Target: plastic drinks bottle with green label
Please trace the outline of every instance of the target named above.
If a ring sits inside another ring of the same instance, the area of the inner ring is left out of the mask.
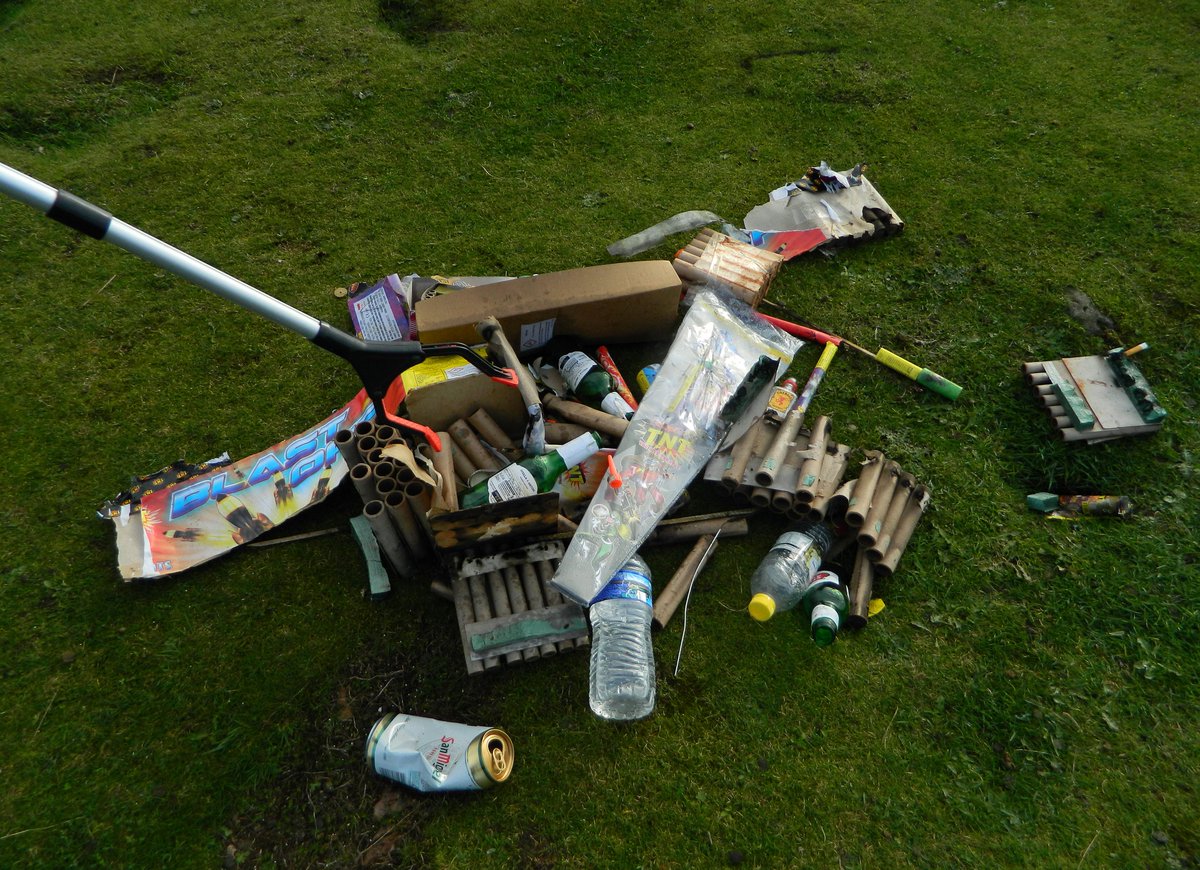
[[[802,598],[802,608],[810,621],[810,635],[818,646],[827,646],[833,643],[842,624],[848,613],[849,602],[837,575],[828,571],[819,571],[811,580]]]
[[[614,576],[588,607],[592,630],[590,668],[589,705],[595,715],[608,720],[626,721],[644,718],[653,711],[655,703],[655,667],[651,640],[652,600],[650,569],[636,553]]]
[[[597,452],[601,444],[601,437],[596,432],[588,432],[543,455],[528,457],[502,469],[462,494],[459,499],[460,509],[477,507],[489,503],[511,500],[549,491],[561,474],[569,468],[575,467]]]
[[[777,612],[791,609],[799,604],[813,577],[818,573],[822,559],[833,542],[833,532],[827,525],[805,521],[800,523],[780,536],[752,575],[751,582],[752,597],[747,609],[756,621],[767,621]]]

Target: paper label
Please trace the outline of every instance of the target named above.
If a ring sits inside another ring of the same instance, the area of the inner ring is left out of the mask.
[[[584,353],[579,351],[573,351],[562,356],[558,362],[558,366],[563,377],[572,391],[576,390],[582,380],[597,364]]]
[[[545,344],[553,337],[556,318],[549,318],[535,323],[523,325],[520,330],[518,350],[522,352],[538,348]]]
[[[512,464],[499,471],[488,480],[488,486],[489,502],[493,503],[521,498],[537,494],[538,490],[536,481],[531,472],[517,464]]]
[[[638,570],[630,568],[624,568],[615,574],[611,580],[591,603],[594,604],[604,600],[623,599],[628,599],[640,601],[652,608],[652,590],[650,579]]]
[[[617,392],[612,392],[605,396],[601,403],[601,409],[609,414],[627,419],[633,412],[633,408]]]
[[[813,577],[818,573],[821,561],[821,554],[810,536],[800,532],[786,532],[778,538],[771,550],[780,550],[806,567],[808,576]]]

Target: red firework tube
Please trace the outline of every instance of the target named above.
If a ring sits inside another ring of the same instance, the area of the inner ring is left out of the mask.
[[[789,334],[807,340],[840,346],[842,338],[825,332],[780,319],[760,312],[756,312],[760,318]]]
[[[597,356],[602,367],[615,379],[617,392],[633,410],[637,411],[638,405],[614,361],[604,345],[597,346]]]

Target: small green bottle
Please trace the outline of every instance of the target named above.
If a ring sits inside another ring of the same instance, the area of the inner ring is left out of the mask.
[[[597,452],[601,444],[601,437],[596,432],[588,432],[543,455],[528,457],[502,469],[462,494],[459,499],[460,509],[477,507],[489,503],[511,500],[549,491],[562,473],[568,469],[578,465]]]
[[[590,405],[599,406],[602,400],[616,389],[616,381],[603,367],[582,351],[573,351],[564,354],[558,358],[558,367],[572,393],[580,400]]]
[[[817,646],[824,647],[833,643],[843,621],[848,613],[849,602],[836,573],[822,570],[815,575],[806,590],[802,599],[802,607],[810,622],[810,634]]]

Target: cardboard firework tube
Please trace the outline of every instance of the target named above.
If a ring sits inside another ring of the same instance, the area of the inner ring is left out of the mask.
[[[452,440],[447,432],[438,432],[437,434],[441,442],[442,449],[433,453],[434,467],[440,477],[441,485],[434,493],[431,509],[436,507],[449,512],[458,511],[458,502],[452,454],[453,450]]]
[[[382,447],[378,446],[365,454],[366,462],[373,468],[382,462],[389,461],[384,454]]]
[[[510,616],[513,612],[509,601],[507,584],[501,571],[496,570],[486,573],[487,588],[492,602],[493,612],[496,617]],[[509,664],[517,663],[523,660],[523,654],[519,650],[503,654],[505,662]]]
[[[546,606],[544,600],[537,575],[532,564],[527,562],[517,566],[527,606],[531,610],[539,610]],[[537,648],[542,657],[557,654],[557,646],[552,642],[545,642]]]
[[[475,324],[476,330],[488,344],[489,352],[499,360],[501,364],[512,369],[516,374],[518,391],[526,408],[529,420],[525,441],[525,446],[531,454],[540,455],[546,451],[543,404],[538,392],[537,385],[527,367],[520,362],[497,319],[493,315],[488,315]]]
[[[623,437],[629,421],[579,403],[562,399],[557,397],[547,396],[543,405],[550,411],[572,423],[576,423],[618,440]]]
[[[785,463],[789,449],[799,430],[804,418],[804,410],[795,408],[787,414],[766,451],[755,474],[754,482],[760,486],[767,487],[771,486],[780,469]]]
[[[770,426],[765,417],[760,417],[733,445],[728,457],[720,481],[727,491],[733,492],[740,486],[753,451],[762,432]]]
[[[879,529],[876,533],[874,542],[865,548],[867,557],[873,563],[880,561],[888,551],[900,519],[917,484],[915,477],[908,473],[901,473],[886,514]]]
[[[556,565],[548,559],[535,563],[534,570],[537,576],[546,606],[553,606],[563,604],[564,600],[561,595],[550,583],[555,571]],[[582,637],[560,641],[555,644],[560,652],[576,648],[585,647],[590,644],[590,639],[586,634]]]
[[[380,446],[375,437],[371,434],[355,438],[355,446],[363,460],[365,462],[369,453]]]
[[[411,481],[403,487],[402,492],[423,536],[422,543],[413,548],[414,553],[420,557],[425,556],[433,545],[434,535],[429,523],[428,517],[432,504],[432,491],[419,481]]]
[[[382,477],[375,475],[375,497],[386,502],[386,496],[390,494],[398,489],[398,484],[394,477]]]
[[[771,490],[770,506],[773,511],[785,514],[789,512],[794,506],[794,495],[791,491],[779,489]]]
[[[430,583],[430,591],[437,596],[452,603],[456,603],[456,598],[453,589],[445,583],[439,580],[435,580]]]
[[[882,576],[892,576],[903,553],[906,548],[919,521],[931,501],[931,494],[927,487],[918,486],[914,490],[892,536],[892,541],[886,556],[874,565],[875,574]]]
[[[413,575],[413,564],[396,529],[387,515],[383,502],[375,498],[364,506],[363,515],[369,522],[379,545],[393,567],[400,576],[407,578]]]
[[[850,480],[843,482],[830,498],[826,510],[826,517],[832,520],[839,520],[843,518],[858,480]]]
[[[869,507],[885,461],[884,455],[880,451],[870,450],[866,452],[867,459],[863,465],[847,506],[845,517],[846,523],[850,526],[856,528],[862,525]]]
[[[703,569],[716,546],[714,542],[714,534],[705,534],[698,538],[689,552],[658,596],[653,606],[653,624],[660,629],[666,626],[688,591],[694,579]]]
[[[371,467],[377,480],[384,479],[395,479],[396,475],[396,467],[394,463],[387,459],[383,459]]]
[[[484,441],[499,449],[515,449],[519,446],[508,436],[485,409],[481,407],[468,416],[467,420]]]
[[[352,468],[363,461],[362,457],[357,448],[353,430],[349,429],[342,429],[335,434],[334,443],[346,463],[347,468]]]
[[[364,462],[352,467],[350,471],[350,479],[365,504],[376,499],[374,473],[370,465]]]
[[[849,586],[850,610],[847,621],[848,626],[855,629],[860,629],[866,626],[868,620],[869,606],[873,591],[874,569],[873,563],[866,557],[864,550],[860,548],[856,555]]]
[[[545,426],[546,440],[548,444],[564,444],[586,433],[590,430],[581,425],[571,423],[555,422],[547,422]]]
[[[660,525],[650,536],[647,543],[656,544],[665,544],[691,540],[706,534],[715,534],[719,529],[723,538],[748,535],[749,529],[747,520],[743,517],[734,519],[718,518],[699,520],[668,525]]]
[[[493,615],[484,578],[481,574],[469,577],[468,584],[474,617],[476,622],[484,621],[491,619]],[[498,656],[484,658],[483,665],[485,669],[492,669],[502,664]]]
[[[530,609],[528,604],[520,574],[515,566],[507,566],[502,569],[502,574],[508,594],[508,598],[512,612],[518,614],[526,612]],[[540,657],[540,647],[531,646],[519,651],[525,661],[535,660]]]
[[[501,466],[500,462],[483,444],[465,420],[459,419],[450,424],[448,430],[454,442],[470,460],[476,468],[491,471],[498,471]]]
[[[452,462],[455,473],[466,483],[471,477],[477,469],[471,461],[447,433],[447,441],[443,442],[446,445],[451,445],[453,448],[450,452]]]
[[[894,461],[889,460],[883,469],[867,512],[857,534],[857,540],[860,546],[869,547],[875,543],[890,505],[899,480],[900,470]]]
[[[772,491],[766,487],[762,486],[757,486],[750,490],[750,502],[752,506],[759,508],[766,508],[772,506]]]
[[[827,514],[830,501],[842,482],[850,451],[848,447],[827,441],[827,448],[821,464],[813,499],[808,506],[808,515],[810,519],[823,520]]]
[[[811,502],[814,498],[827,448],[831,424],[829,418],[823,415],[817,418],[812,428],[806,455],[798,470],[797,486],[795,492],[796,500],[805,503]]]
[[[382,425],[377,428],[374,435],[380,447],[394,442],[401,437],[399,432],[394,426],[388,425]]]
[[[353,428],[353,433],[356,439],[368,436],[372,434],[376,428],[376,424],[374,420],[365,420],[357,423]]]
[[[424,532],[421,528],[409,502],[403,492],[394,491],[389,493],[383,500],[386,509],[399,531],[407,549],[417,561],[423,560],[429,553],[429,549]]]
[[[1052,382],[1049,374],[1043,371],[1044,372],[1032,373],[1027,376],[1030,384],[1037,386],[1049,384]]]

